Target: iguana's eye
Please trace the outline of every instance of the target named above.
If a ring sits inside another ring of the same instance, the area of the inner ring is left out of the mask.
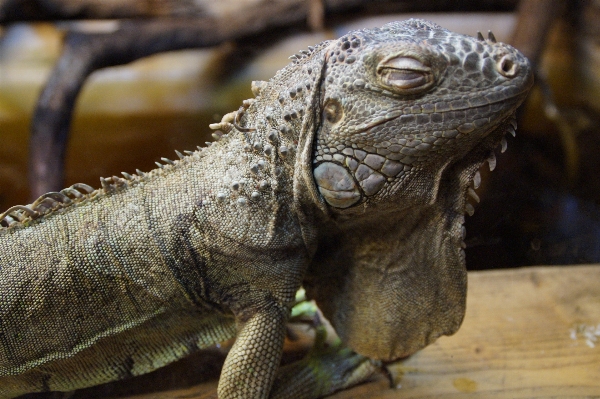
[[[381,83],[385,86],[390,88],[394,91],[403,94],[414,94],[427,89],[434,83],[434,76],[430,67],[415,58],[399,56],[390,59],[384,60],[379,64],[377,70]]]

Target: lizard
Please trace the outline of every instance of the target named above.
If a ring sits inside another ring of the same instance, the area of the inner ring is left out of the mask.
[[[491,31],[487,39],[454,33],[426,20],[410,19],[376,28],[352,31],[337,40],[323,42],[300,52],[268,82],[252,82],[253,98],[212,126],[216,141],[207,147],[181,154],[176,162],[164,157],[155,170],[102,178],[99,190],[83,184],[45,194],[28,206],[14,206],[0,214],[0,398],[10,398],[30,392],[67,391],[146,373],[198,350],[234,337],[235,341],[226,358],[218,384],[219,398],[317,398],[366,379],[381,363],[405,357],[458,329],[464,316],[467,281],[464,246],[465,215],[474,211],[468,197],[476,198],[480,167],[487,161],[493,170],[496,148],[506,149],[505,135],[516,133],[515,111],[534,82],[530,64],[517,49],[496,41]],[[303,285],[348,348],[306,362],[279,368],[286,327],[295,293]]]

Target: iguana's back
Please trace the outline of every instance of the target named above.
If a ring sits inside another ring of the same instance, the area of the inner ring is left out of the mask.
[[[262,189],[245,175],[243,167],[230,165],[236,158],[234,145],[230,145],[230,154],[219,155],[219,144],[143,175],[120,180],[113,178],[105,186],[82,199],[35,220],[0,230],[4,250],[0,255],[0,322],[0,397],[39,390],[58,390],[91,385],[149,372],[197,350],[233,337],[236,331],[232,307],[244,305],[237,296],[247,294],[247,301],[269,284],[272,292],[293,296],[297,286],[289,288],[285,278],[274,279],[272,274],[279,272],[259,266],[270,263],[267,259],[294,257],[294,246],[303,246],[302,239],[291,230],[281,235],[280,228],[290,227],[289,220],[282,221],[277,210],[285,207],[270,199],[274,187],[284,190],[273,178]],[[219,200],[216,192],[235,192],[235,198]],[[258,191],[261,198],[251,198]],[[289,210],[282,215],[289,219]]]

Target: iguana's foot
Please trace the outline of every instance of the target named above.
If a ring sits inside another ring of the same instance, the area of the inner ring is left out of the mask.
[[[281,368],[278,373],[271,394],[270,398],[309,399],[314,399],[329,395],[335,392],[366,381],[371,375],[381,367],[381,363],[357,354],[342,345],[341,341],[338,339],[332,344],[326,342],[327,334],[325,325],[319,324],[316,328],[315,344],[313,348],[304,359]]]

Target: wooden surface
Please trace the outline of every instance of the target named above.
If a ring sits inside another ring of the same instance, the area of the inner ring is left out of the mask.
[[[439,339],[436,343],[407,359],[388,366],[397,388],[390,388],[389,379],[382,373],[374,377],[373,381],[334,395],[334,399],[367,398],[566,398],[600,398],[600,265],[587,266],[543,267],[477,272],[470,273],[467,312],[464,324],[456,335]],[[225,354],[213,351],[203,357],[196,357],[132,380],[115,384],[110,391],[84,390],[72,398],[125,398],[134,399],[214,398],[219,368]],[[173,389],[157,390],[151,385],[170,383]],[[206,376],[205,381],[189,382],[193,374]],[[298,350],[297,346],[287,345],[288,352]]]

